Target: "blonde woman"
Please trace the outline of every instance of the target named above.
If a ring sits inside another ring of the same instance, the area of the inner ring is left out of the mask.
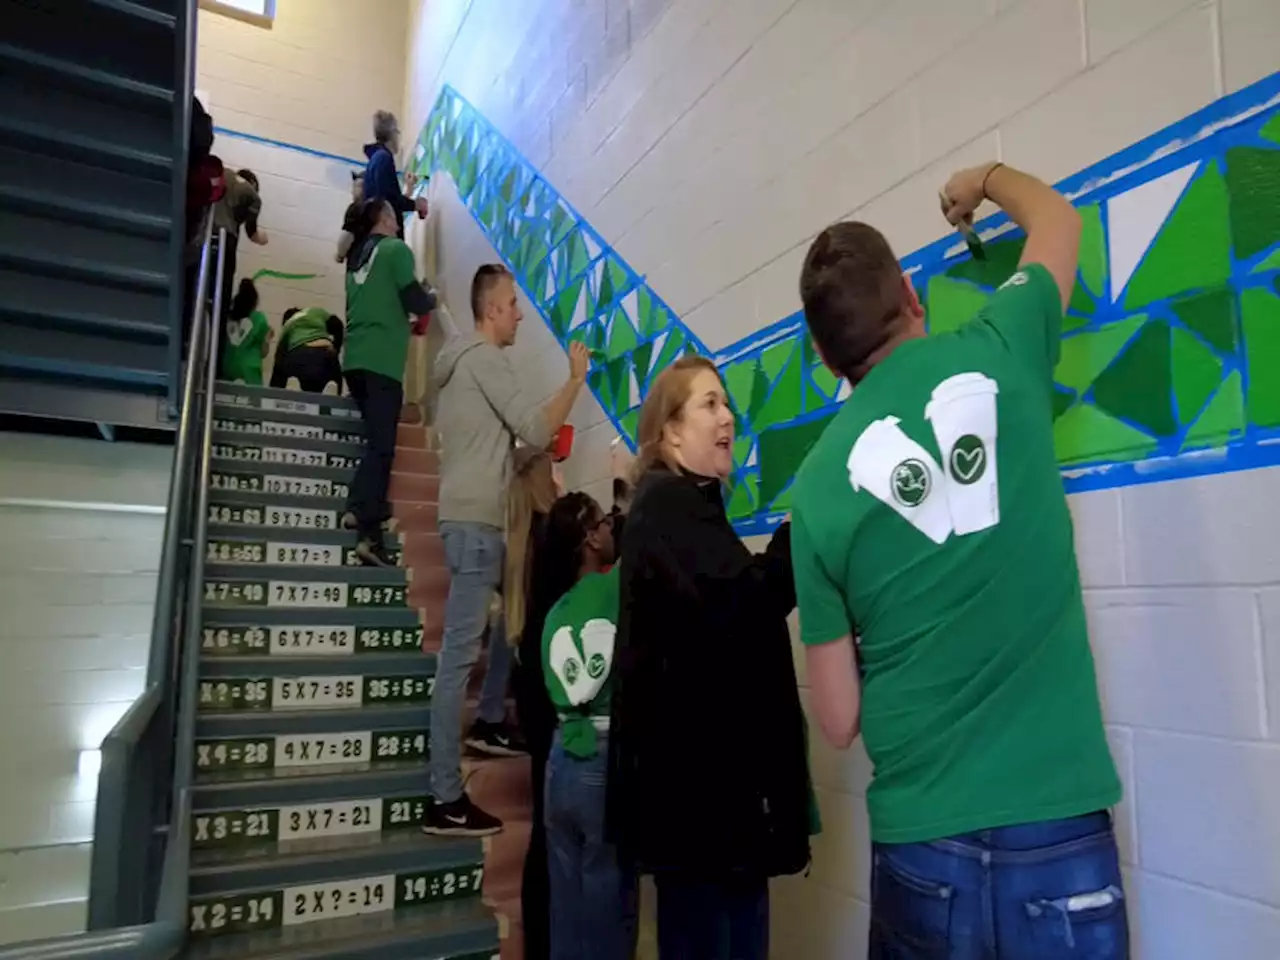
[[[638,425],[637,483],[621,547],[620,602],[607,775],[608,831],[626,860],[655,877],[658,893],[658,937],[661,960],[764,960],[768,952],[768,878],[802,872],[808,863],[811,816],[805,733],[786,618],[795,605],[788,523],[779,527],[764,554],[753,555],[733,530],[725,514],[722,485],[733,469],[734,416],[715,366],[705,358],[688,355],[660,373],[644,402]]]
[[[543,783],[557,718],[545,685],[541,651],[543,625],[549,609],[571,584],[548,584],[548,573],[539,562],[546,531],[547,517],[559,493],[550,455],[543,449],[525,446],[515,450],[512,475],[508,489],[503,608],[509,642],[516,647],[516,667],[512,681],[520,730],[531,758],[533,806],[532,827],[522,883],[522,908],[526,960],[545,960],[549,955],[549,889]]]

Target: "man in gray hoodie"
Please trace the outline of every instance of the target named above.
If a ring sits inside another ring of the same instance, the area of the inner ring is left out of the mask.
[[[477,658],[492,599],[502,583],[507,486],[516,438],[533,447],[546,447],[564,424],[586,379],[590,359],[586,346],[575,341],[569,348],[569,379],[541,408],[521,388],[518,376],[504,349],[514,344],[521,317],[513,275],[500,264],[481,265],[471,284],[471,306],[475,321],[474,331],[447,342],[435,360],[433,375],[438,392],[435,422],[441,444],[441,482],[439,496],[439,526],[451,578],[432,703],[430,734],[430,791],[435,801],[428,806],[422,829],[429,834],[481,836],[499,832],[502,822],[474,805],[464,792],[461,774],[461,729],[468,677]],[[505,718],[505,701],[511,653],[501,628],[490,631],[489,660],[474,724],[465,742],[473,749],[490,755],[510,756],[522,753]]]

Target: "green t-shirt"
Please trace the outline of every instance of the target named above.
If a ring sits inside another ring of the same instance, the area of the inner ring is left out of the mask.
[[[586,759],[597,754],[597,718],[608,718],[610,711],[613,656],[619,605],[619,568],[615,565],[608,573],[587,574],[555,604],[546,618],[542,640],[545,683],[560,718],[564,746],[568,755]]]
[[[347,329],[344,369],[371,371],[398,381],[403,380],[411,328],[408,315],[400,299],[400,291],[415,282],[413,253],[407,244],[395,237],[384,237],[374,248],[368,260],[356,270],[349,270],[346,275],[347,307]]]
[[[322,308],[313,307],[300,310],[291,316],[284,326],[281,336],[281,349],[285,352],[318,340],[331,339],[327,324],[330,314]]]
[[[238,320],[228,319],[225,329],[225,340],[222,359],[222,379],[229,381],[241,381],[249,385],[261,385],[263,381],[263,346],[269,333],[269,323],[264,313],[255,310],[249,317]]]
[[[890,843],[926,841],[982,829],[1073,816],[1113,806],[1122,793],[1104,731],[1073,543],[1073,531],[1054,451],[1051,374],[1058,358],[1062,310],[1057,286],[1045,268],[1032,264],[1014,275],[968,324],[954,331],[904,343],[868,373],[808,455],[794,483],[792,548],[802,640],[812,646],[860,634],[863,739],[875,770],[867,798],[873,839]]]

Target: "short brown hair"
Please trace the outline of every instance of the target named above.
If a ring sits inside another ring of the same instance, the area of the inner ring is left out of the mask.
[[[800,294],[809,331],[825,362],[853,384],[866,374],[865,366],[870,357],[891,338],[903,305],[903,279],[900,265],[886,238],[878,230],[862,222],[842,222],[826,228],[813,242],[806,255],[800,278]]]
[[[492,263],[480,265],[473,278],[470,293],[470,302],[474,320],[478,323],[482,318],[485,296],[494,289],[502,278],[512,276],[509,270],[502,264]]]
[[[642,405],[637,428],[638,451],[632,475],[636,481],[659,461],[675,466],[667,460],[663,446],[664,431],[667,424],[680,419],[683,407],[690,397],[693,379],[701,372],[708,371],[720,376],[713,362],[704,356],[689,354],[678,359],[659,373],[650,388]]]

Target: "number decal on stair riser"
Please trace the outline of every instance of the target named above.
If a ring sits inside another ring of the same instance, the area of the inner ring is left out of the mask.
[[[323,403],[236,394],[215,393],[215,403],[267,411],[319,415],[325,407],[329,416],[355,419],[360,417],[358,410],[344,405],[334,405],[336,398],[331,396],[323,398]]]
[[[324,478],[291,477],[287,476],[227,473],[218,472],[211,475],[211,489],[223,491],[248,492],[262,492],[296,496],[345,497],[349,495],[349,485]]]
[[[325,920],[379,913],[446,900],[479,895],[483,885],[484,867],[477,865],[442,870],[414,871],[244,894],[226,895],[194,900],[189,907],[189,930],[194,937],[203,937],[276,928]]]
[[[353,546],[285,543],[270,541],[209,540],[205,558],[212,562],[224,562],[281,565],[322,566],[358,566],[362,564]],[[401,562],[402,552],[398,549],[388,549],[388,555],[397,563]]]
[[[192,819],[193,847],[202,849],[232,847],[242,844],[280,842],[321,837],[383,832],[415,828],[421,823],[429,797],[423,795],[397,798],[375,798],[315,804],[237,810],[195,814]]]
[[[358,458],[312,450],[249,446],[234,444],[214,444],[212,453],[215,458],[241,461],[325,467],[340,469],[354,469],[358,464]]]
[[[363,435],[325,429],[320,426],[284,423],[269,421],[245,421],[216,418],[212,427],[216,430],[248,434],[358,444],[363,443]]]
[[[262,508],[219,505],[215,504],[209,507],[208,522],[214,524],[240,524],[254,526],[262,526],[263,518]]]
[[[426,733],[419,730],[283,735],[272,737],[196,740],[196,770],[273,769],[332,765],[373,764],[381,762],[420,759],[427,755],[428,741]]]
[[[224,656],[269,654],[276,656],[343,656],[357,654],[421,649],[423,628],[362,628],[351,626],[248,627],[207,628],[203,630],[202,651],[210,655]]]
[[[201,681],[198,705],[203,710],[286,710],[360,707],[366,704],[407,704],[428,702],[434,689],[434,677],[412,676],[349,676],[246,678]]]
[[[204,601],[218,605],[287,608],[379,608],[405,606],[407,590],[404,585],[363,586],[343,583],[276,581],[233,581],[219,580],[205,582]]]

